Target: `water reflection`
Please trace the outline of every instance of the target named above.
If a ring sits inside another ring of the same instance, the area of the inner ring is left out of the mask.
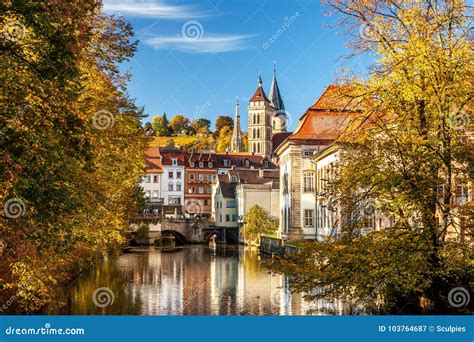
[[[320,314],[347,314],[348,308],[339,301],[326,301],[306,302],[300,294],[292,294],[289,288],[288,280],[285,276],[270,273],[262,264],[257,250],[241,247],[220,246],[214,249],[199,245],[167,250],[160,250],[152,248],[136,249],[131,253],[125,254],[114,260],[104,261],[78,280],[71,290],[65,307],[60,310],[59,314],[88,315],[106,314],[111,315],[297,315]],[[92,298],[94,291],[100,287],[109,287],[114,295],[114,302],[109,306],[100,308],[95,305]]]

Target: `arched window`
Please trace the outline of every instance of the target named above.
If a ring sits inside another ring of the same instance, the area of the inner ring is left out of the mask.
[[[257,138],[260,138],[260,131],[261,130],[257,129]]]

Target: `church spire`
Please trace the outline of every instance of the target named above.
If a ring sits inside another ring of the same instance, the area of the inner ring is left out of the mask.
[[[233,134],[231,142],[231,152],[243,152],[242,135],[240,127],[240,123],[239,104],[238,97],[236,97],[235,111],[234,124]]]
[[[279,89],[276,77],[276,64],[274,61],[273,76],[273,77],[269,95],[272,106],[276,109],[276,113],[277,115],[281,114],[285,114],[285,108]]]

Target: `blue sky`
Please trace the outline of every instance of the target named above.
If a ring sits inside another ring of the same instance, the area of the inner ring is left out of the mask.
[[[344,29],[330,27],[338,19],[324,14],[329,8],[321,7],[320,0],[240,0],[177,1],[167,0],[104,0],[104,11],[109,14],[124,15],[132,24],[139,42],[138,51],[131,61],[123,67],[132,73],[129,92],[150,117],[143,121],[150,121],[152,116],[166,112],[169,118],[178,113],[183,114],[192,119],[204,117],[214,122],[218,115],[234,115],[235,96],[239,97],[243,131],[247,128],[247,104],[257,85],[257,79],[261,72],[264,88],[268,95],[274,64],[276,61],[277,77],[284,102],[290,118],[290,128],[294,130],[300,116],[313,104],[324,88],[342,74],[342,69],[349,68],[354,71],[362,70],[367,61],[362,56],[349,61],[343,57],[351,52],[346,48],[347,37],[341,34]]]

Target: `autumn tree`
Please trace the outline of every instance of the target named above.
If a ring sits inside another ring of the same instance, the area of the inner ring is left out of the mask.
[[[216,141],[216,151],[219,152],[226,152],[229,148],[233,133],[232,129],[228,126],[224,126],[220,131],[220,133]]]
[[[270,215],[265,209],[258,205],[253,205],[249,210],[245,216],[245,222],[241,232],[244,234],[245,240],[249,243],[256,243],[258,244],[262,235],[271,235],[275,233],[278,228],[278,220]]]
[[[211,121],[207,119],[203,118],[198,119],[194,120],[191,123],[191,127],[195,134],[206,134],[210,133]]]
[[[2,205],[0,220],[0,243],[4,246],[0,260],[0,302],[6,303],[14,295],[16,299],[6,310],[12,313],[32,313],[53,304],[60,305],[62,289],[94,260],[104,255],[117,253],[129,229],[128,217],[138,210],[141,193],[136,181],[143,172],[142,156],[147,144],[140,123],[144,111],[136,107],[125,91],[128,76],[119,72],[119,64],[132,56],[136,48],[131,27],[124,19],[102,15],[99,1],[73,0],[64,2],[41,1],[3,2],[0,6],[0,29],[3,33],[0,39],[0,75],[5,86],[0,95],[0,143],[1,147],[0,198]]]
[[[170,126],[174,134],[178,135],[187,134],[189,128],[190,120],[183,115],[179,114],[178,114],[174,116],[173,117],[170,123]]]
[[[310,244],[298,255],[289,256],[282,264],[285,271],[290,273],[294,284],[299,290],[309,292],[316,287],[325,287],[325,296],[346,296],[363,301],[368,297],[383,299],[388,312],[416,312],[429,307],[439,313],[456,309],[449,305],[448,295],[451,289],[458,287],[471,288],[474,275],[472,264],[473,253],[468,244],[472,239],[472,207],[459,197],[463,186],[467,187],[473,176],[472,109],[474,90],[472,75],[474,71],[472,41],[470,37],[471,17],[463,1],[328,1],[328,5],[339,15],[353,37],[351,45],[356,53],[369,53],[376,58],[367,79],[362,80],[354,77],[349,80],[351,92],[339,96],[359,107],[341,141],[344,145],[336,179],[327,187],[332,206],[339,211],[339,233],[336,239],[323,244]],[[375,212],[388,218],[391,223],[389,228],[365,234],[367,226],[353,211],[372,202]],[[470,307],[459,308],[467,313]]]
[[[229,127],[232,132],[234,125],[233,119],[229,116],[222,115],[217,117],[214,128],[214,134],[213,132],[214,139],[215,139],[219,138],[220,132],[224,127]]]

